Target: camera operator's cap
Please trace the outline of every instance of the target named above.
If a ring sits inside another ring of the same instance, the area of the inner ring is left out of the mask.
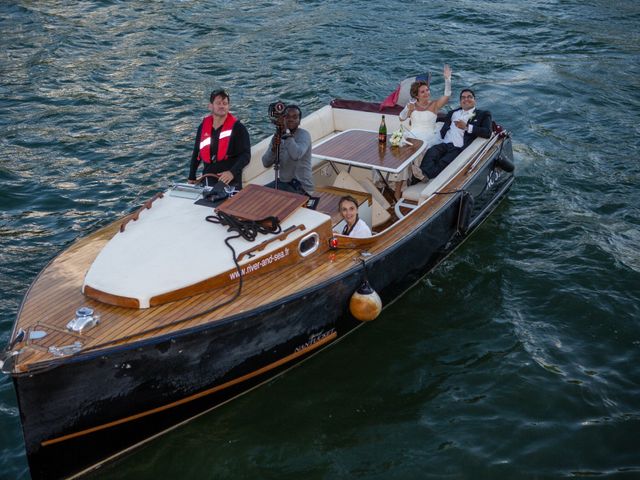
[[[213,102],[215,98],[219,96],[226,99],[230,100],[230,96],[228,92],[224,89],[219,89],[212,91],[210,95],[210,102]]]

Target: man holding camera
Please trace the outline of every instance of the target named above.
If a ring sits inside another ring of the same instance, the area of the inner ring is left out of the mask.
[[[309,132],[299,127],[301,119],[301,109],[296,105],[289,105],[284,110],[283,114],[274,120],[278,129],[272,138],[271,147],[266,150],[262,158],[262,163],[266,167],[274,166],[278,180],[265,185],[268,187],[300,194],[310,195],[314,188],[311,165],[311,137]]]
[[[242,188],[242,169],[249,164],[251,156],[251,148],[249,135],[246,127],[229,112],[230,97],[226,91],[221,89],[211,92],[208,108],[212,114],[204,118],[197,131],[188,180],[190,184],[196,184],[196,173],[201,160],[204,164],[203,174],[216,174],[219,180],[238,189]],[[207,178],[207,184],[216,183]]]

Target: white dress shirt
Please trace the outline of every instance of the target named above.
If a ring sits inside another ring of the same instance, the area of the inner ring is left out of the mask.
[[[462,147],[464,143],[464,132],[472,133],[473,129],[473,125],[468,125],[466,130],[461,129],[456,126],[455,121],[461,120],[468,123],[470,118],[475,114],[475,107],[466,111],[461,109],[454,112],[452,118],[451,125],[444,138],[444,143],[451,143],[457,147]]]

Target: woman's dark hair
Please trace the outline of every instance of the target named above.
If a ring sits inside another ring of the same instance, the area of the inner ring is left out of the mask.
[[[416,100],[418,96],[418,92],[421,86],[427,86],[429,89],[429,84],[427,81],[423,80],[419,80],[414,82],[413,82],[410,88],[410,94],[412,98],[416,98]]]
[[[358,207],[358,203],[356,199],[352,196],[351,195],[347,195],[342,197],[341,198],[339,202],[339,208],[340,210],[343,203],[343,202],[348,201],[354,203],[355,206]]]

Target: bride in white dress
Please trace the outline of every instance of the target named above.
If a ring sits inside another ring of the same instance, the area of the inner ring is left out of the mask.
[[[445,64],[443,72],[445,83],[444,95],[435,100],[431,100],[429,85],[427,81],[422,80],[414,82],[411,86],[410,90],[411,100],[398,115],[401,122],[409,119],[409,126],[407,129],[407,137],[420,139],[426,143],[428,148],[434,145],[442,142],[439,131],[436,127],[437,115],[438,111],[448,103],[451,93],[451,68]],[[417,165],[412,165],[413,174],[421,180],[424,176],[418,167],[422,159],[421,157],[416,159]]]

